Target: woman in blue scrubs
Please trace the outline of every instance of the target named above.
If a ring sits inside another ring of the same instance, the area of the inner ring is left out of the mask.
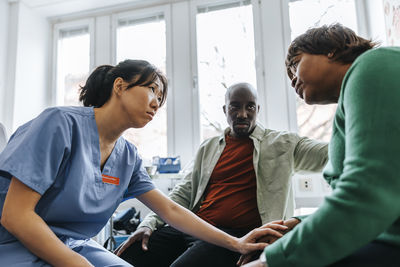
[[[47,109],[36,118],[19,127],[0,156],[0,206],[1,210],[0,241],[1,266],[131,266],[120,258],[104,249],[90,238],[96,235],[104,226],[122,200],[129,197],[136,197],[163,218],[169,224],[182,231],[207,241],[245,254],[253,250],[261,249],[267,244],[252,244],[258,237],[267,233],[281,236],[276,230],[281,230],[284,226],[278,225],[252,232],[241,239],[232,237],[201,220],[187,210],[174,203],[156,189],[143,167],[135,146],[120,136],[128,128],[141,128],[151,121],[158,109],[165,101],[167,93],[167,79],[160,71],[146,61],[136,60],[126,60],[115,66],[99,66],[89,77],[85,86],[81,88],[80,99],[85,107],[59,107]]]

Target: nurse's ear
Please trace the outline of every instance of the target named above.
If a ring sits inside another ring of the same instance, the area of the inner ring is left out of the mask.
[[[117,77],[114,81],[113,86],[113,90],[116,95],[120,96],[122,94],[123,90],[123,84],[124,80],[120,77]]]

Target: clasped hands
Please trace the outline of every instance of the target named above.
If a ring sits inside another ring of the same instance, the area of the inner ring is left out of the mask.
[[[291,218],[285,221],[281,220],[273,221],[253,230],[246,235],[239,239],[239,243],[242,244],[241,249],[238,249],[239,252],[245,253],[250,250],[253,252],[242,255],[237,263],[238,266],[248,263],[247,267],[258,266],[260,265],[252,265],[253,263],[258,264],[255,262],[249,263],[250,261],[255,260],[258,255],[260,254],[260,250],[254,250],[254,243],[265,244],[261,248],[273,243],[282,236],[294,228],[300,221],[296,218]],[[124,250],[130,246],[133,243],[137,241],[142,241],[142,247],[144,251],[148,251],[148,244],[149,238],[152,234],[152,230],[146,227],[142,227],[137,229],[134,234],[129,237],[126,241],[117,248],[114,252],[116,255],[120,256]],[[248,247],[253,245],[253,248]]]
[[[255,230],[260,229],[270,228],[281,233],[282,236],[294,228],[301,221],[296,218],[291,218],[285,221],[281,220],[273,221],[263,225]],[[247,267],[251,267],[262,266],[260,261],[256,261],[249,263],[250,261],[258,259],[258,255],[260,254],[260,251],[253,251],[253,252],[241,256],[237,263],[238,267],[244,265],[245,263]],[[269,245],[273,243],[280,238],[278,235],[267,234],[257,239],[256,242],[260,243],[266,243]],[[280,228],[276,225],[287,226],[284,228]]]

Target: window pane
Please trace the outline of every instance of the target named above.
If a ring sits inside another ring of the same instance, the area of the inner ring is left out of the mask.
[[[391,46],[400,46],[400,3],[399,1],[389,0],[385,0],[383,1],[384,13],[384,17],[386,29],[386,40],[388,45]],[[386,42],[381,42],[384,43]]]
[[[301,1],[294,1],[289,3],[289,9],[291,33],[292,40],[310,28],[338,22],[350,28],[355,31],[357,31],[356,13],[354,0],[303,0]],[[334,113],[336,109],[336,104],[330,105],[308,105],[301,99],[297,95],[296,99],[297,109],[297,118],[299,134],[305,136],[326,141],[330,141]]]
[[[153,64],[166,74],[166,36],[165,21],[161,15],[148,18],[136,20],[130,19],[119,20],[117,31],[117,49],[116,51],[117,63],[126,59],[139,59],[146,60]],[[141,129],[129,129],[124,133],[124,137],[136,145],[143,158],[150,159],[156,155],[163,156],[167,156],[167,119],[166,104],[159,109],[154,119]]]
[[[88,32],[88,27],[69,30],[60,30],[59,35],[57,51],[58,51],[57,58],[57,105],[81,105],[79,102],[79,86],[84,85],[85,82],[88,76],[90,65],[90,36]]]
[[[224,98],[227,87],[237,82],[247,82],[256,87],[255,52],[252,7],[247,1],[244,5],[238,5],[227,8],[218,8],[214,7],[206,8],[199,8],[196,19],[197,33],[197,58],[200,105],[201,132],[203,140],[221,133],[227,125],[226,119],[222,109],[225,101]]]

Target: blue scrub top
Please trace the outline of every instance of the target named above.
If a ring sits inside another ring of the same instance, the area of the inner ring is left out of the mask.
[[[69,237],[77,239],[85,239],[95,236],[104,226],[122,200],[128,198],[138,196],[155,188],[152,182],[144,168],[136,147],[121,137],[117,141],[113,150],[104,166],[102,172],[100,168],[100,154],[99,137],[93,107],[58,107],[47,109],[36,118],[18,128],[3,151],[0,155],[0,216],[12,175],[29,187],[39,193],[41,197],[36,207],[36,212],[59,237]],[[9,233],[0,224],[0,244],[16,240],[16,238]]]

